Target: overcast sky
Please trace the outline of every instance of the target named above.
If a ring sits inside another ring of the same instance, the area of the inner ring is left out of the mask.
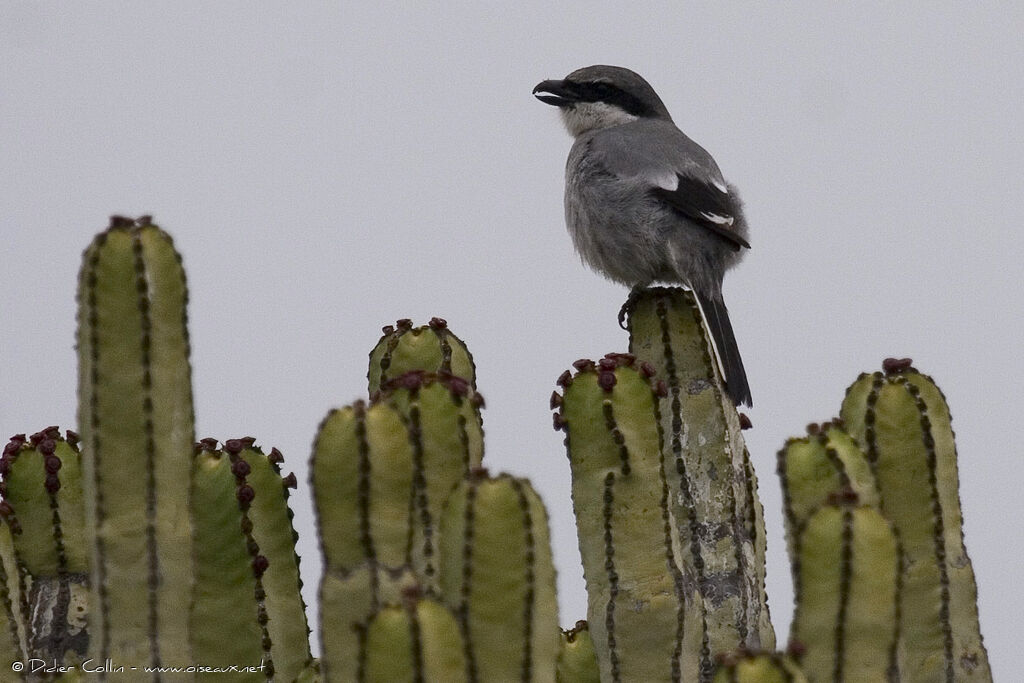
[[[556,377],[576,358],[624,350],[628,341],[614,320],[626,292],[585,269],[574,254],[561,216],[563,166],[571,142],[552,109],[530,96],[532,85],[595,62],[628,66],[648,77],[684,131],[708,149],[745,198],[753,248],[724,286],[755,400],[749,439],[769,527],[769,596],[779,641],[786,642],[792,596],[774,457],[785,438],[837,413],[846,385],[887,356],[908,356],[936,378],[951,403],[958,438],[966,542],[978,576],[982,628],[997,678],[1005,678],[1019,649],[1024,505],[1020,428],[1024,366],[1021,359],[1024,235],[1024,10],[1017,3],[762,3],[421,3],[176,2],[5,3],[0,14],[0,436],[75,422],[74,295],[81,251],[112,213],[147,214],[173,234],[189,273],[197,435],[224,439],[249,434],[282,450],[303,483],[315,427],[328,409],[366,395],[366,357],[385,323],[443,316],[475,353],[480,389],[487,399],[485,465],[530,477],[547,503],[552,522],[563,625],[585,616],[585,600],[570,501],[568,463],[546,405]],[[307,602],[313,603],[321,564],[305,485],[294,500]]]

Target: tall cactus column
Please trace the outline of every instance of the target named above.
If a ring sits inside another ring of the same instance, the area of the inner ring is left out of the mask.
[[[182,603],[191,593],[192,542],[187,494],[194,438],[186,312],[187,293],[183,268],[169,236],[145,218],[135,221],[114,217],[108,230],[100,234],[85,252],[78,293],[79,421],[82,440],[86,525],[91,551],[90,633],[92,654],[101,661],[107,658],[124,665],[189,663],[188,611]]]
[[[882,510],[896,528],[905,554],[900,632],[901,666],[908,681],[991,681],[991,673],[979,626],[976,581],[963,539],[956,451],[949,409],[943,395],[931,378],[916,371],[907,359],[887,359],[883,372],[862,375],[848,390],[840,412],[848,430],[864,449],[877,479]]]
[[[762,507],[757,496],[757,483],[740,430],[740,417],[723,389],[720,372],[712,354],[709,338],[692,295],[682,289],[649,289],[631,302],[629,313],[630,350],[640,361],[649,363],[666,383],[668,391],[659,401],[672,515],[682,546],[681,563],[695,578],[695,595],[688,596],[703,603],[701,680],[709,680],[715,655],[740,647],[755,650],[773,648],[775,641],[765,593],[765,537]]]
[[[686,584],[692,582],[680,568],[677,559],[678,539],[670,518],[669,491],[663,464],[656,398],[648,372],[637,372],[631,357],[615,353],[596,364],[585,359],[574,363],[579,372],[573,377],[567,370],[559,380],[566,392],[552,396],[555,428],[567,431],[566,444],[572,475],[572,495],[588,597],[588,621],[603,680],[610,683],[637,681],[679,683],[689,672],[698,671],[701,650],[700,629],[692,629],[692,622],[701,615],[686,598]]]

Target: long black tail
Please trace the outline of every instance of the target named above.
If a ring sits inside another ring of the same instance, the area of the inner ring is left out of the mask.
[[[695,292],[705,319],[710,330],[725,374],[726,390],[736,405],[744,404],[752,407],[752,400],[746,374],[725,304],[721,296],[711,297]]]

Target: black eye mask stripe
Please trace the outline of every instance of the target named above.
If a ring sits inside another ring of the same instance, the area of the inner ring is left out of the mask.
[[[655,112],[638,98],[614,85],[603,82],[577,82],[566,79],[563,83],[573,94],[578,101],[589,102],[601,102],[616,106],[633,115],[640,117],[654,116]]]

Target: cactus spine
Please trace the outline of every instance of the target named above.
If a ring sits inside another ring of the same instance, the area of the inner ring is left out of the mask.
[[[703,682],[710,678],[715,655],[739,647],[755,650],[775,647],[765,591],[765,537],[762,508],[756,494],[757,484],[741,432],[740,418],[725,391],[709,337],[692,294],[683,290],[654,288],[632,299],[629,305],[630,350],[640,361],[649,363],[668,386],[660,401],[660,416],[673,525],[680,540],[683,571],[695,581],[688,585],[688,598],[701,606],[699,621],[688,623],[688,629],[701,628],[700,672]]]
[[[191,594],[192,543],[187,493],[194,437],[186,311],[187,291],[181,261],[168,236],[145,218],[137,222],[115,218],[107,231],[99,235],[85,253],[79,286],[79,417],[83,448],[83,484],[91,569],[90,624],[92,656],[132,665],[189,662],[188,611],[181,608],[182,597]]]
[[[909,360],[887,360],[884,372],[862,375],[848,390],[840,413],[848,429],[865,451],[877,479],[884,514],[893,522],[906,555],[903,583],[901,634],[901,668],[907,681],[990,681],[991,674],[979,627],[974,573],[964,545],[954,436],[947,403],[932,379],[911,368]]]

